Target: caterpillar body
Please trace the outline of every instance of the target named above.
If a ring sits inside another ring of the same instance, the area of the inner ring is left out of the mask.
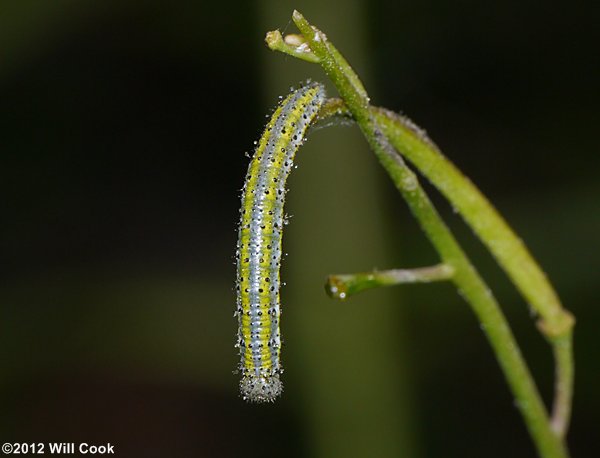
[[[282,232],[284,221],[283,210],[287,178],[292,168],[295,153],[303,142],[307,130],[316,117],[325,99],[325,92],[322,85],[313,83],[295,90],[280,103],[267,125],[250,163],[242,192],[242,203],[236,255],[237,273],[237,294],[238,340],[237,345],[241,359],[239,368],[241,372],[240,391],[243,399],[253,402],[263,402],[272,401],[281,394],[283,387],[279,377],[282,372],[280,360],[281,342],[279,322],[281,312],[279,291]]]

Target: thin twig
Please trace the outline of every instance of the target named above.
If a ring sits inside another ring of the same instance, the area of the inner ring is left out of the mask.
[[[343,300],[359,292],[378,287],[412,283],[427,283],[452,279],[454,271],[451,266],[444,264],[439,264],[434,266],[409,269],[397,269],[350,274],[338,274],[328,276],[325,287],[327,292],[332,298]]]
[[[312,53],[304,39],[301,35],[289,34],[284,38],[279,30],[267,32],[265,37],[265,41],[270,49],[281,52],[311,63],[319,63],[319,58]]]
[[[565,438],[568,429],[570,421],[573,390],[574,370],[572,342],[572,336],[569,332],[569,334],[553,340],[553,348],[556,366],[555,369],[556,374],[555,389],[552,416],[552,428],[560,438]]]

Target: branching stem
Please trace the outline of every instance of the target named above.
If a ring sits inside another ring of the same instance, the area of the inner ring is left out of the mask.
[[[340,93],[343,103],[333,100],[322,112],[323,116],[347,112],[356,121],[372,149],[402,195],[427,236],[438,252],[444,264],[452,269],[452,280],[475,312],[489,340],[540,455],[545,458],[567,458],[568,453],[563,437],[567,428],[570,412],[573,368],[571,338],[574,319],[560,304],[558,298],[543,273],[519,239],[475,186],[454,167],[422,132],[408,120],[385,110],[371,107],[368,95],[359,78],[339,52],[321,31],[309,24],[299,12],[294,11],[293,19],[304,39],[292,38],[288,44],[277,31],[267,34],[267,42],[271,48],[321,65]],[[407,166],[398,151],[402,152],[452,203],[487,246],[540,317],[538,326],[553,345],[557,366],[557,384],[553,417],[550,421],[535,384],[506,320],[496,300],[443,221],[420,185],[416,176]],[[300,45],[302,54],[298,55]]]
[[[382,108],[370,107],[371,112],[392,144],[434,184],[460,212],[468,224],[475,228],[475,232],[494,255],[499,263],[508,274],[526,299],[532,296],[535,300],[529,303],[544,303],[540,298],[551,298],[552,307],[540,309],[545,311],[538,323],[538,327],[552,345],[555,361],[555,390],[551,423],[554,431],[562,438],[566,435],[570,421],[573,390],[574,368],[572,341],[573,316],[561,306],[556,294],[543,273],[524,245],[487,199],[440,151],[424,132],[407,118]],[[332,98],[320,110],[319,119],[325,119],[336,116],[352,118],[351,112],[341,99]],[[537,281],[541,291],[539,296],[535,295],[536,289],[530,286]],[[506,255],[512,253],[513,257]]]

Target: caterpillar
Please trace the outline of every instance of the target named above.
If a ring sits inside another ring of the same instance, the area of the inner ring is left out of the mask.
[[[242,192],[242,201],[236,254],[237,274],[236,288],[237,294],[238,339],[236,344],[241,360],[239,368],[241,372],[240,392],[243,399],[252,402],[263,402],[274,401],[282,392],[283,386],[279,376],[283,371],[280,361],[281,341],[279,322],[281,312],[279,291],[282,232],[285,218],[283,212],[287,178],[292,168],[295,153],[303,142],[307,130],[316,117],[325,99],[325,92],[322,84],[310,83],[292,92],[277,107],[258,142],[247,172]]]

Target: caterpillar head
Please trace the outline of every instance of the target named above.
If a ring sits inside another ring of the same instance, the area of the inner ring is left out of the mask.
[[[247,375],[243,376],[240,382],[240,391],[243,399],[252,402],[260,403],[267,402],[272,402],[283,392],[283,385],[279,378],[278,372],[271,375]]]

